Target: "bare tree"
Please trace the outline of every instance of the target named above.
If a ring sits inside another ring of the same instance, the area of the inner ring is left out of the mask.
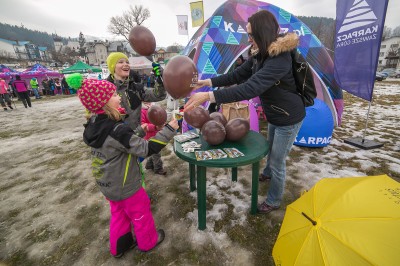
[[[385,40],[386,38],[390,38],[392,30],[390,27],[384,26],[384,28],[382,34],[382,40]]]
[[[129,35],[130,31],[133,27],[137,25],[141,25],[144,21],[150,17],[150,11],[146,8],[141,5],[133,7],[131,5],[129,11],[125,12],[120,16],[111,17],[109,26],[108,27],[108,31],[113,34],[118,36],[122,36],[129,41]]]
[[[400,26],[397,26],[397,27],[393,29],[391,36],[394,37],[400,37]]]

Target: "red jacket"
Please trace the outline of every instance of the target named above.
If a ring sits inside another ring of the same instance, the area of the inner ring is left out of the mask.
[[[147,111],[149,110],[145,108],[147,107],[142,107],[141,112],[141,124],[147,124],[148,129],[145,136],[144,135],[144,139],[148,140],[149,139],[156,135],[156,133],[160,130],[157,130],[156,126],[149,121],[147,117]]]

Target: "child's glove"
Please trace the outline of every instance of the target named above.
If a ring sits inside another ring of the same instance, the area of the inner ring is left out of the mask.
[[[153,69],[152,70],[155,76],[157,81],[159,84],[163,84],[162,75],[162,69],[160,65],[160,64],[153,62],[152,65]]]

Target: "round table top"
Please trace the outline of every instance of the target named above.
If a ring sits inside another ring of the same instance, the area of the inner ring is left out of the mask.
[[[257,132],[249,131],[246,136],[237,142],[225,141],[219,145],[210,145],[204,140],[202,136],[191,140],[196,142],[202,144],[201,149],[195,151],[203,151],[215,149],[231,148],[235,148],[244,154],[244,156],[233,158],[226,158],[197,161],[197,160],[194,152],[187,153],[183,152],[181,143],[174,140],[174,153],[180,158],[185,161],[199,166],[223,168],[229,168],[246,165],[259,161],[268,154],[269,146],[267,140],[264,136]]]

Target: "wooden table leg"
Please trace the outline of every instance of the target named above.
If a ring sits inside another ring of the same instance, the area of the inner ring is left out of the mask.
[[[239,168],[235,167],[233,168],[232,169],[232,181],[237,182],[237,175],[238,169]]]
[[[195,177],[195,167],[197,167],[193,164],[190,164],[189,162],[189,167],[190,183],[190,190],[191,192],[195,190],[196,190]]]
[[[250,213],[254,215],[255,214],[257,213],[258,189],[259,179],[258,181],[259,167],[259,161],[252,164],[252,185],[251,204],[251,209]]]
[[[202,166],[197,166],[197,187],[198,207],[198,230],[202,230],[206,229],[206,167]]]

